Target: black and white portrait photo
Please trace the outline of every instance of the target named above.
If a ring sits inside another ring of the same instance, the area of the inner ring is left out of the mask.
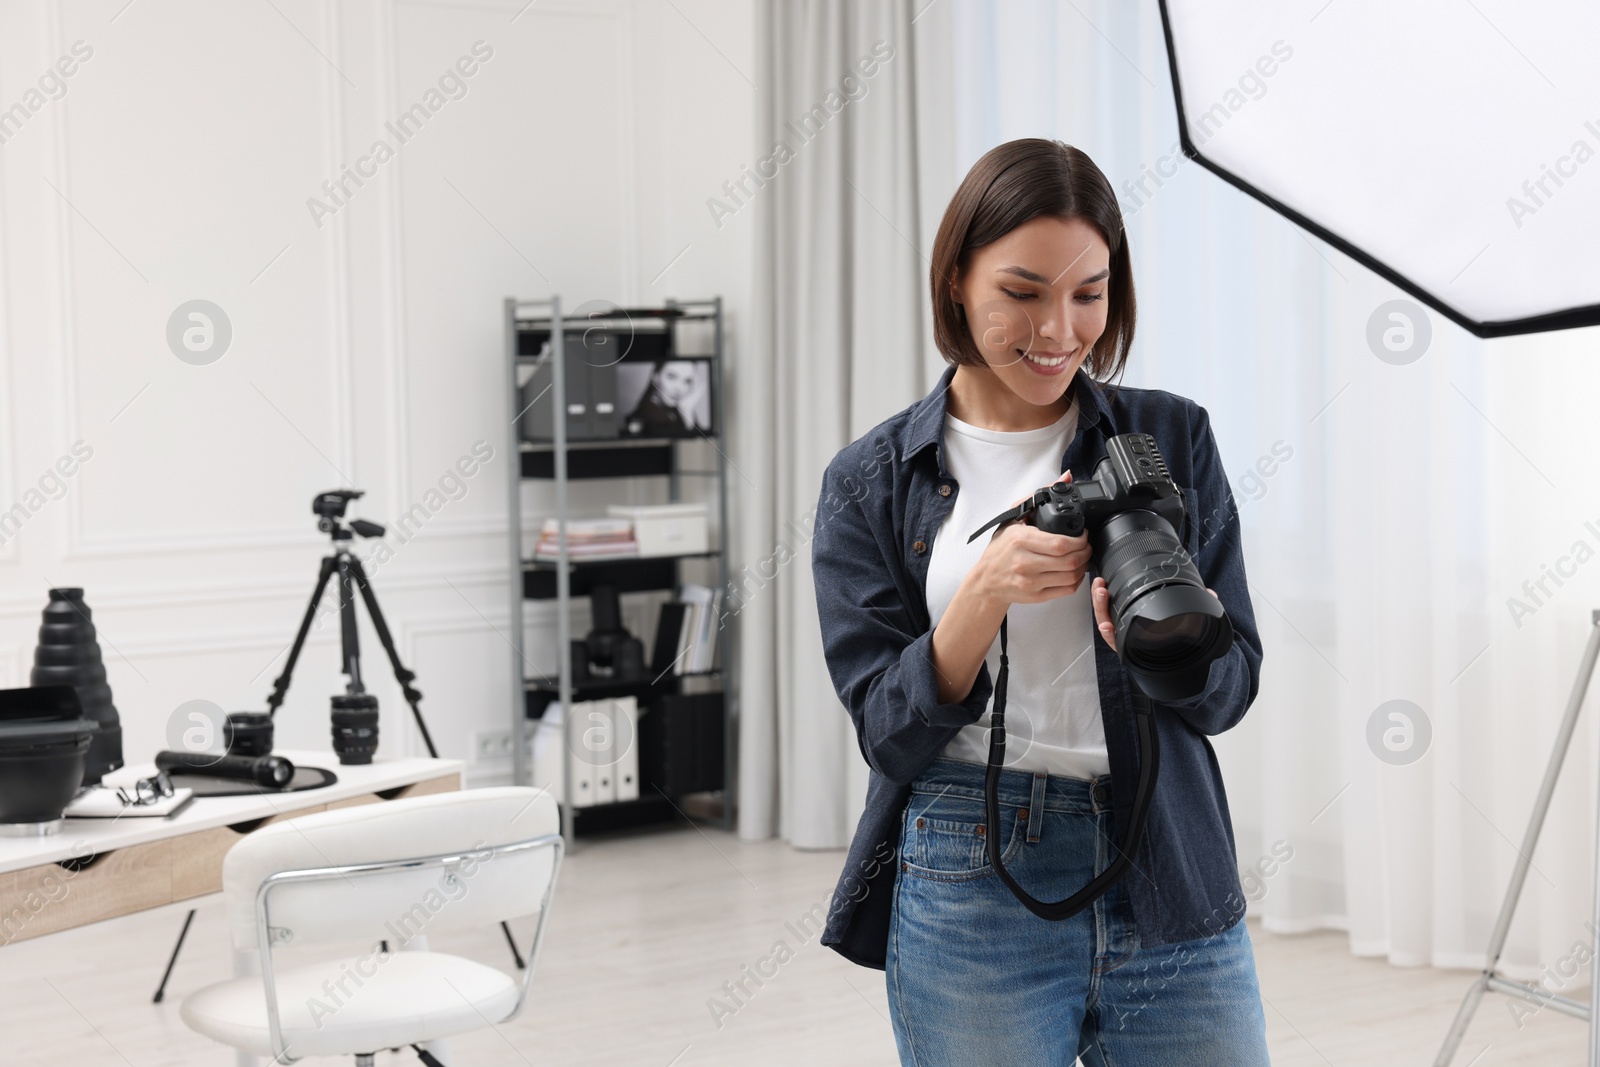
[[[624,361],[616,365],[618,410],[623,413],[622,436],[674,437],[713,433],[710,361],[705,359],[674,359],[653,361]]]

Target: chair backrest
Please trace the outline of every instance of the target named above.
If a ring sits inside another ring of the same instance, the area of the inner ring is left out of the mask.
[[[256,899],[263,881],[283,872],[352,867],[451,855],[460,859],[449,864],[402,867],[307,880],[292,878],[275,883],[268,896],[268,913],[276,944],[385,939],[394,947],[416,936],[487,926],[536,912],[554,870],[553,848],[530,848],[494,853],[494,849],[560,833],[557,803],[547,790],[501,786],[360,805],[306,815],[265,826],[245,836],[228,851],[223,864],[223,887],[234,949],[247,952],[257,947]]]

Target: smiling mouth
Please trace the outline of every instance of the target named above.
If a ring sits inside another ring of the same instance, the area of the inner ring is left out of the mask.
[[[1070,358],[1070,353],[1053,356],[1047,356],[1041,353],[1035,353],[1017,349],[1016,351],[1025,359],[1044,367],[1057,367],[1067,362]]]

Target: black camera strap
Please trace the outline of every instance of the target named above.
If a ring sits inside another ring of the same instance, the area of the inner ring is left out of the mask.
[[[997,791],[1006,749],[1005,715],[1006,689],[1009,670],[1006,620],[1002,619],[1000,630],[1000,665],[993,689],[990,746],[985,782],[985,800],[988,858],[1001,881],[1023,905],[1040,918],[1056,921],[1067,919],[1088,907],[1127,874],[1143,838],[1159,770],[1159,745],[1151,702],[1143,692],[1131,686],[1138,739],[1139,777],[1127,819],[1119,822],[1115,856],[1107,868],[1071,897],[1055,902],[1038,901],[1019,885],[1005,867],[1001,855],[1004,848]],[[1029,812],[1030,818],[1043,818],[1043,812]]]
[[[1007,523],[1024,519],[1038,507],[1038,493],[1020,502],[1015,506],[1000,513],[973,532],[968,539],[969,544],[982,534],[991,529]]]

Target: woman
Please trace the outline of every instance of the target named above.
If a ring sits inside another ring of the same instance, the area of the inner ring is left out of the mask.
[[[1118,206],[1106,178],[1084,153],[1058,142],[1029,138],[998,146],[978,161],[953,197],[938,231],[930,274],[936,341],[949,366],[936,390],[840,451],[826,471],[812,545],[815,585],[828,668],[871,770],[867,800],[822,940],[856,962],[884,968],[901,1062],[919,1067],[984,1064],[1117,1065],[1266,1065],[1264,1026],[1225,796],[1208,738],[1238,723],[1257,693],[1261,650],[1245,580],[1238,519],[1205,409],[1165,390],[1101,386],[1122,372],[1134,333],[1135,303],[1130,259]],[[1130,681],[1117,656],[1107,590],[1085,536],[1067,537],[1015,522],[969,544],[971,532],[1045,483],[1090,478],[1112,435],[1153,434],[1185,499],[1184,546],[1231,619],[1235,639],[1194,698],[1154,704],[1161,767],[1146,831],[1127,874],[1089,908],[1061,922],[1032,915],[993,873],[986,835],[999,832],[1003,864],[1032,896],[1053,901],[1076,892],[1111,863],[1139,773]],[[999,662],[997,631],[1009,617],[1008,756],[1000,777],[1000,826],[985,826],[983,798],[987,711]]]

